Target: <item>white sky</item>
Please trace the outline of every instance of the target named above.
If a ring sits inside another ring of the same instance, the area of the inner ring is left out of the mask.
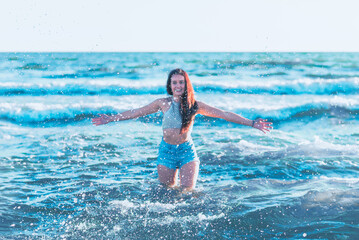
[[[210,0],[183,0],[179,1],[165,0],[48,0],[1,0],[0,11],[0,51],[180,51],[320,51],[359,51],[359,0]]]

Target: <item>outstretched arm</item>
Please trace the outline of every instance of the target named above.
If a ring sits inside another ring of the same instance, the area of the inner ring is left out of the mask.
[[[208,105],[202,102],[198,101],[197,100],[198,106],[199,108],[197,113],[200,114],[210,117],[220,118],[225,120],[239,124],[253,127],[260,130],[265,133],[270,131],[271,128],[272,130],[272,123],[267,121],[260,118],[255,120],[251,120],[243,117],[237,114],[219,109]]]
[[[97,126],[105,124],[116,121],[128,120],[131,119],[136,118],[154,113],[159,111],[160,109],[160,105],[161,99],[158,99],[153,102],[143,107],[126,111],[116,115],[112,115],[100,114],[98,118],[94,118],[92,119],[92,123]]]

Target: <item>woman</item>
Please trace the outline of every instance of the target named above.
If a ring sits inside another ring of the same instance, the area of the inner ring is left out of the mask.
[[[157,166],[159,179],[161,183],[169,187],[175,186],[179,168],[180,187],[184,190],[192,190],[196,184],[199,168],[199,161],[191,136],[193,122],[196,114],[200,114],[211,117],[221,118],[231,122],[253,127],[260,130],[265,133],[270,131],[271,127],[271,123],[263,119],[251,120],[242,117],[234,113],[221,110],[210,106],[202,102],[195,100],[193,87],[186,72],[181,69],[175,69],[170,72],[167,81],[167,92],[172,97],[162,98],[158,99],[146,106],[136,109],[131,110],[112,116],[101,114],[99,118],[94,118],[92,121],[94,125],[100,125],[115,121],[121,121],[140,117],[160,111],[164,113],[162,126],[163,128],[163,138],[160,146]]]

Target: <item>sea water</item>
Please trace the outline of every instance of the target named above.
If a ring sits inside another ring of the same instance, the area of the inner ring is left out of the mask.
[[[359,239],[359,53],[0,53],[0,239]],[[166,97],[165,84],[169,71],[179,67],[187,71],[194,86],[196,99],[218,108],[236,113],[250,119],[261,117],[273,122],[273,132],[266,134],[252,128],[198,115],[195,122],[192,136],[201,162],[198,182],[195,192],[184,194],[161,187],[157,178],[156,159],[162,135],[161,124],[162,112],[132,120],[97,126],[91,125],[91,119],[101,113],[112,114],[146,105],[158,98]]]

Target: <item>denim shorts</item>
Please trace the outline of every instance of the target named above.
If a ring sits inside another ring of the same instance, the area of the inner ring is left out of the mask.
[[[193,142],[192,139],[181,144],[177,145],[168,144],[162,139],[159,149],[159,155],[157,161],[158,166],[160,164],[165,166],[168,168],[173,169],[180,168],[184,165],[190,162],[195,161],[199,163],[200,162],[196,152],[196,150]]]

